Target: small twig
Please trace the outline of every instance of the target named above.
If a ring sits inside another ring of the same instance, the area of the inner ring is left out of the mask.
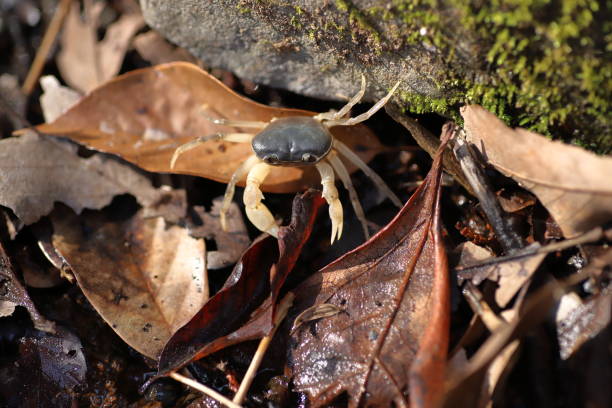
[[[483,298],[482,293],[469,281],[467,281],[462,291],[468,304],[475,314],[479,315],[483,323],[484,323],[488,330],[492,332],[496,330],[499,326],[507,323],[504,319],[495,314],[487,302]]]
[[[479,268],[500,263],[512,261],[526,257],[532,256],[543,253],[548,253],[566,249],[576,246],[597,241],[604,238],[609,239],[608,234],[612,235],[612,230],[605,230],[601,227],[597,227],[592,230],[582,235],[572,239],[568,239],[543,246],[535,248],[531,247],[527,247],[509,255],[492,258],[471,265],[461,266],[454,268],[456,272]]]
[[[240,405],[235,403],[226,397],[214,390],[196,381],[175,372],[168,375],[171,376],[170,377],[211,397],[230,408],[241,408]]]
[[[455,140],[455,145],[453,150],[460,164],[462,169],[482,207],[499,241],[505,252],[511,254],[519,250],[524,246],[522,240],[519,236],[510,226],[506,219],[499,203],[495,195],[489,185],[483,171],[477,164],[473,154],[465,140],[459,135]]]
[[[435,157],[440,141],[440,140],[414,119],[403,113],[396,104],[388,103],[385,108],[386,112],[397,122],[407,129],[420,147],[428,153],[432,159]],[[444,170],[448,173],[471,194],[473,194],[472,189],[462,172],[458,162],[448,148],[443,154],[443,160]]]
[[[46,31],[24,82],[22,86],[22,90],[25,95],[29,95],[33,90],[42,71],[47,57],[60,30],[64,19],[70,8],[72,0],[61,0]]]
[[[294,294],[290,291],[282,300],[277,309],[274,323],[274,327],[270,333],[260,341],[259,345],[248,369],[233,400],[234,404],[242,404],[243,401],[255,377],[256,373],[278,327],[286,315],[294,300]]]

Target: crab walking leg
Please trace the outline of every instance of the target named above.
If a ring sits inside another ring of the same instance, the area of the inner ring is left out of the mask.
[[[269,123],[268,122],[254,121],[248,121],[236,120],[221,118],[213,118],[207,115],[204,111],[210,108],[208,104],[202,104],[200,111],[200,115],[209,121],[215,124],[233,127],[254,128],[258,129],[262,129],[266,127]]]
[[[238,181],[244,178],[247,173],[260,161],[255,155],[252,155],[234,172],[227,186],[223,200],[220,212],[220,220],[223,231],[227,231],[226,215],[228,211],[235,192],[235,187]]]
[[[340,159],[333,150],[327,157],[327,159],[331,164],[334,170],[342,182],[349,194],[350,199],[356,215],[362,226],[362,227],[366,241],[370,237],[366,219],[365,216],[364,211],[361,205],[356,191],[353,185],[348,172],[346,168]]]
[[[402,204],[398,197],[394,194],[384,181],[380,177],[377,173],[372,170],[362,159],[343,143],[336,139],[334,142],[334,146],[336,150],[348,160],[361,169],[376,185],[397,207],[401,208]]]
[[[365,93],[366,87],[366,83],[365,76],[362,75],[361,80],[361,87],[357,94],[350,99],[348,103],[337,112],[333,111],[326,112],[318,114],[314,118],[318,120],[336,120],[340,119],[348,113],[352,107],[358,103],[363,97]]]
[[[316,166],[321,176],[321,183],[323,187],[322,197],[327,201],[329,208],[329,214],[332,224],[331,240],[330,243],[333,243],[335,239],[340,239],[343,228],[343,212],[342,205],[339,199],[338,192],[335,186],[335,181],[333,169],[327,162],[321,160]]]
[[[339,126],[349,126],[357,124],[362,122],[368,119],[372,116],[386,104],[393,95],[396,90],[402,81],[398,81],[385,97],[380,100],[366,112],[357,116],[353,118],[331,120],[323,124],[328,127]]]
[[[245,188],[243,196],[243,203],[244,201],[247,216],[251,223],[260,230],[269,234],[277,238],[279,229],[269,209],[261,202],[264,198],[259,186],[261,185],[269,173],[271,166],[263,162],[259,162],[252,167],[248,174]]]
[[[175,151],[172,157],[171,162],[171,168],[174,168],[176,162],[180,155],[187,151],[191,150],[208,141],[225,141],[237,143],[245,143],[250,142],[254,135],[247,133],[231,133],[225,134],[221,133],[217,133],[212,135],[202,136],[195,139],[189,142],[178,147]]]

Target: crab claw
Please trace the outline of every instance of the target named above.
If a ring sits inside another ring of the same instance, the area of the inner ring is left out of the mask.
[[[343,208],[338,195],[338,191],[335,186],[335,181],[332,167],[327,162],[318,162],[316,166],[321,176],[321,183],[323,187],[322,195],[323,197],[329,205],[329,213],[332,224],[331,240],[330,243],[333,244],[333,242],[341,237],[343,228]]]
[[[254,226],[260,230],[269,234],[277,238],[279,229],[270,211],[265,205],[260,202],[265,198],[260,189],[260,185],[268,174],[270,169],[266,163],[258,163],[252,168],[247,177],[246,185],[243,196],[247,217]]]
[[[323,196],[329,204],[329,214],[332,224],[332,228],[330,244],[333,244],[336,238],[338,241],[341,237],[343,229],[343,210],[342,205],[340,201],[337,197],[337,189],[336,192],[336,199],[329,200],[325,194],[325,187],[324,189]]]

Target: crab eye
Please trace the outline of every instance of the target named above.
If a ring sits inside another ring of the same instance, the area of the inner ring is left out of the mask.
[[[302,161],[305,162],[313,163],[317,161],[317,157],[315,155],[308,153],[304,153],[302,156]]]
[[[263,159],[264,162],[269,164],[273,164],[278,163],[279,160],[277,155],[273,154],[271,155],[266,155]]]

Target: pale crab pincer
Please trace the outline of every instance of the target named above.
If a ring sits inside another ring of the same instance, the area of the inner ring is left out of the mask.
[[[369,238],[369,231],[364,212],[345,166],[339,156],[351,162],[365,173],[375,184],[396,206],[401,207],[401,202],[381,178],[356,154],[347,146],[339,140],[335,139],[329,129],[335,126],[352,126],[368,119],[388,102],[401,82],[396,83],[386,96],[381,99],[366,112],[355,117],[345,117],[349,112],[362,98],[365,93],[365,77],[362,78],[360,91],[343,107],[338,111],[330,111],[311,116],[296,116],[273,119],[269,122],[245,121],[207,118],[214,123],[220,125],[255,129],[258,133],[220,133],[200,137],[177,148],[171,160],[172,169],[181,154],[210,140],[224,141],[238,143],[251,143],[253,154],[236,169],[227,186],[220,214],[222,228],[226,230],[226,218],[235,190],[235,185],[246,176],[246,185],[243,196],[247,216],[251,223],[260,230],[277,238],[279,228],[269,209],[261,202],[264,198],[260,188],[272,166],[315,166],[321,176],[322,194],[329,206],[329,214],[332,223],[331,242],[341,237],[343,228],[343,210],[335,184],[335,174],[339,177],[348,193],[357,217],[362,225],[365,237]]]

